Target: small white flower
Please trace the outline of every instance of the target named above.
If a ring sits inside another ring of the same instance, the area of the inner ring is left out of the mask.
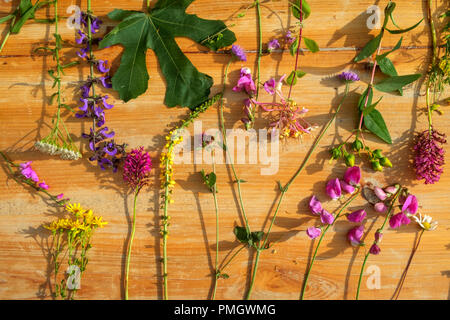
[[[421,217],[413,216],[412,216],[415,220],[421,227],[422,228],[427,231],[432,231],[436,229],[438,224],[438,222],[436,221],[432,221],[432,217],[427,215],[424,215],[422,218],[422,216],[419,212],[419,216]]]

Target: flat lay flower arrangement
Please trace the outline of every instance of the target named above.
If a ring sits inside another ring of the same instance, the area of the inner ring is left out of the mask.
[[[2,139],[0,143],[1,182],[0,211],[5,221],[0,228],[0,279],[6,282],[0,298],[89,299],[447,299],[450,258],[448,230],[448,182],[446,162],[449,91],[449,12],[443,2],[384,1],[374,6],[369,2],[352,5],[336,2],[306,0],[268,0],[216,2],[197,0],[117,1],[111,9],[102,1],[86,0],[76,5],[64,0],[41,1],[23,0],[1,5],[0,27],[4,28],[0,45]],[[267,175],[268,165],[277,167]]]

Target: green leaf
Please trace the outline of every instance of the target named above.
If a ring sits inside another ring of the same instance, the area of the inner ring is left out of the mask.
[[[292,71],[289,76],[285,80],[288,85],[295,85],[297,82],[297,73],[294,71]]]
[[[26,0],[22,0],[20,4],[19,5],[19,16],[21,17],[17,17],[17,21],[12,25],[10,30],[12,34],[16,34],[20,31],[23,26],[30,18],[34,18],[35,12],[38,7],[39,2],[36,2],[35,5],[31,6],[31,2]]]
[[[247,231],[245,227],[236,226],[233,231],[237,239],[242,243],[248,243],[249,241],[249,239]]]
[[[400,38],[400,39],[394,47],[393,49],[380,55],[377,55],[376,59],[377,59],[378,62],[378,59],[382,59],[391,53],[399,49],[400,48],[402,43],[403,37]]]
[[[307,73],[299,70],[297,70],[296,73],[297,77],[300,78],[304,77]]]
[[[421,74],[410,74],[412,75],[396,76],[392,76],[380,82],[374,86],[377,90],[384,92],[389,92],[396,91],[403,88],[404,86],[409,84],[415,81],[421,77]]]
[[[378,110],[372,110],[372,112],[365,117],[364,118],[364,124],[367,129],[376,135],[385,142],[389,144],[392,144],[392,140],[384,120],[381,114]]]
[[[365,117],[369,115],[374,109],[375,111],[375,109],[378,104],[382,99],[384,97],[380,97],[380,99],[375,103],[365,108],[364,107],[363,114]]]
[[[211,77],[198,71],[180,49],[175,41],[174,37],[187,37],[213,50],[217,50],[233,43],[236,39],[234,33],[230,31],[222,21],[216,20],[206,20],[185,12],[186,8],[195,0],[159,0],[148,14],[144,12],[120,10],[116,9],[108,14],[108,18],[121,21],[100,43],[100,48],[121,44],[125,47],[119,67],[112,79],[113,88],[118,92],[121,99],[125,101],[136,98],[147,90],[149,77],[146,64],[146,49],[152,49],[156,55],[167,84],[165,99],[165,104],[169,107],[180,106],[192,108],[200,104],[208,98],[213,81]]]
[[[320,50],[318,44],[314,40],[304,37],[303,38],[303,39],[307,48],[312,52],[314,53],[319,51]]]
[[[373,54],[377,50],[382,38],[383,34],[383,32],[382,32],[374,38],[368,42],[358,55],[354,58],[354,62],[358,62],[367,58]]]
[[[299,42],[298,43],[298,38],[296,38],[294,42],[290,45],[290,54],[293,56],[295,56],[297,51]]]
[[[395,10],[396,4],[393,2],[389,2],[385,8],[384,13],[385,11],[385,16],[383,26],[382,28],[385,28],[389,20],[389,16],[390,17],[394,24],[395,25],[396,25],[392,15],[393,15],[393,11]]]
[[[253,242],[257,242],[261,240],[263,238],[264,234],[264,232],[262,231],[258,231],[256,232],[251,232],[251,237],[253,241]]]
[[[302,7],[303,19],[307,19],[310,15],[311,14],[311,10],[310,6],[307,2],[306,0],[302,0]],[[293,15],[298,19],[300,19],[300,0],[296,0],[295,3],[292,3],[291,1],[291,7]]]
[[[21,0],[19,6],[19,12],[21,16],[23,16],[27,10],[28,10],[33,7],[31,0]]]
[[[14,18],[14,14],[11,14],[1,18],[0,19],[0,24],[8,21],[13,18]]]
[[[384,29],[386,30],[392,34],[399,34],[407,32],[412,30],[418,26],[423,20],[422,18],[419,22],[414,25],[410,27],[405,29],[395,30],[391,30],[387,28]]]
[[[381,71],[385,74],[392,77],[393,76],[398,76],[398,74],[396,70],[394,65],[390,59],[386,57],[380,58],[378,58],[382,56],[377,56],[377,61],[379,65]],[[398,89],[400,95],[403,95],[403,89]]]

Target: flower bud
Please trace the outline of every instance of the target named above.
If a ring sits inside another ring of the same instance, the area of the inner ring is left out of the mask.
[[[383,235],[382,231],[378,230],[377,230],[375,234],[375,241],[378,243],[380,243],[382,239]]]
[[[342,153],[340,149],[338,148],[334,148],[330,150],[331,156],[332,154],[332,159],[334,160],[339,159],[342,155]]]
[[[356,138],[352,145],[352,149],[356,152],[359,152],[363,147],[363,143],[357,138]]]
[[[374,171],[383,171],[383,167],[381,166],[379,161],[377,160],[373,160],[372,162],[371,160],[372,167]]]
[[[374,210],[377,212],[382,213],[386,212],[388,208],[387,207],[385,203],[383,202],[379,202],[374,205]]]
[[[377,197],[382,201],[384,201],[387,197],[386,193],[379,187],[374,187],[374,191]]]
[[[369,252],[374,255],[378,255],[379,254],[381,250],[377,244],[373,244],[370,249]]]
[[[380,160],[380,164],[384,167],[390,167],[391,169],[392,165],[392,164],[388,158],[384,157],[383,156]]]
[[[347,166],[348,167],[353,167],[355,163],[355,156],[352,154],[348,154],[343,158],[345,158],[345,162]]]
[[[382,150],[381,149],[377,149],[373,151],[373,153],[374,157],[379,159],[383,157],[382,152]]]
[[[396,193],[398,191],[399,185],[393,185],[395,186],[390,186],[385,188],[384,191],[387,193],[391,194],[391,195]]]

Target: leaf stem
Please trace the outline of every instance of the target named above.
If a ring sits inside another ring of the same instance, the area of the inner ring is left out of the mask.
[[[213,192],[212,190],[213,196],[215,209],[216,227],[216,242],[215,263],[215,279],[212,297],[212,300],[215,300],[218,278],[220,274],[219,271],[219,211],[217,197],[217,184],[215,181],[213,188]],[[216,170],[215,170],[214,149],[212,152],[212,166],[213,172],[215,175]]]
[[[303,5],[302,0],[298,0],[300,1],[299,6],[300,6],[299,13],[299,21],[300,25],[298,37],[298,47],[297,47],[295,63],[294,72],[296,72],[297,71],[299,55],[300,51],[302,36],[302,32],[303,28],[302,24],[303,20],[303,10],[302,12]],[[288,99],[289,100],[291,96],[292,89],[294,82],[295,81],[291,81],[289,88]]]
[[[327,226],[322,233],[317,245],[310,264],[308,269],[306,273],[302,289],[300,297],[300,300],[304,300],[304,297],[309,277],[310,274],[318,252],[318,250],[325,235],[331,226],[333,226],[336,221],[342,216],[342,211],[358,196],[360,192],[360,187],[357,192],[352,195],[346,202],[340,210],[336,216],[332,224],[327,225]]]
[[[257,78],[256,95],[255,99],[258,100],[259,95],[260,83],[260,69],[262,53],[262,28],[261,13],[260,0],[256,0],[255,3],[256,3],[256,7],[258,19],[258,29],[259,37],[258,42],[259,48],[258,48],[257,69]]]
[[[136,222],[136,208],[137,198],[139,191],[139,187],[136,187],[134,194],[133,216],[132,225],[132,230],[129,243],[126,262],[125,279],[125,300],[128,300],[129,276],[129,270],[131,254],[132,246],[135,234]]]
[[[255,262],[251,279],[250,283],[246,296],[245,300],[250,300],[251,295],[256,277],[259,261],[260,255],[263,249],[259,248],[256,248],[256,253]]]

